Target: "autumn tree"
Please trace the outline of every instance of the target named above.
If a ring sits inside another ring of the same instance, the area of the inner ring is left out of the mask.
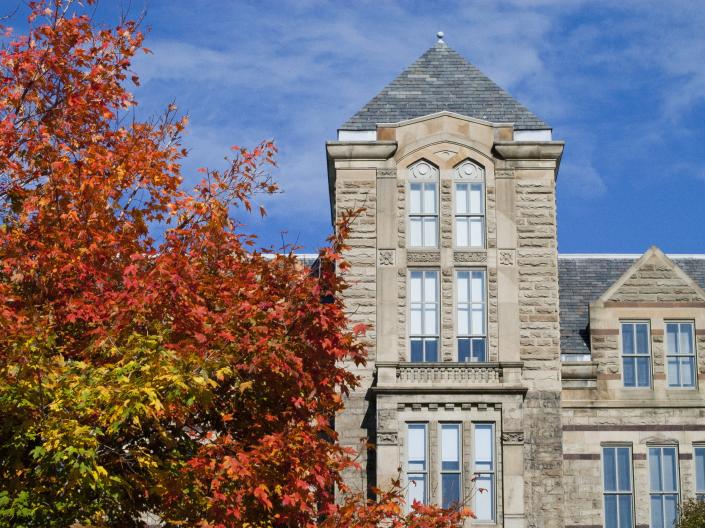
[[[231,216],[250,211],[254,194],[276,190],[266,171],[274,162],[275,147],[267,141],[251,149],[233,147],[232,157],[223,170],[203,170],[201,182],[191,191],[184,186],[180,165],[186,154],[180,139],[186,123],[171,106],[159,120],[138,120],[128,85],[139,81],[130,70],[131,59],[145,48],[135,22],[124,20],[115,27],[96,27],[80,5],[67,0],[30,2],[29,30],[16,36],[6,27],[0,57],[0,417],[0,525],[20,527],[87,526],[144,526],[148,513],[168,526],[338,526],[451,527],[469,512],[443,511],[416,504],[406,513],[398,486],[381,493],[379,502],[351,496],[341,506],[334,503],[333,488],[345,490],[340,471],[354,464],[354,454],[341,448],[329,423],[357,378],[338,365],[341,359],[365,362],[365,352],[346,320],[340,294],[346,286],[335,273],[347,265],[341,258],[347,226],[344,219],[329,247],[322,249],[316,274],[302,266],[290,252],[274,255],[256,249],[256,242]]]

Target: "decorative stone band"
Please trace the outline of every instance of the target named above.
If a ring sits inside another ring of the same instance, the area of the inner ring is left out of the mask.
[[[408,365],[400,365],[397,369],[397,378],[399,382],[406,383],[500,383],[502,376],[502,369],[497,366],[478,366],[461,364],[452,366],[428,366],[421,364]]]
[[[608,424],[584,425],[563,425],[563,431],[652,431],[705,431],[705,424]]]
[[[512,431],[507,431],[502,433],[501,438],[503,444],[508,445],[519,445],[524,443],[524,432],[520,431],[510,432]]]
[[[398,445],[398,433],[395,431],[377,431],[376,436],[376,445]]]
[[[563,453],[563,460],[600,460],[600,454],[598,453]]]
[[[604,304],[605,307],[620,308],[705,308],[705,302],[677,301],[644,302],[620,301],[606,301]]]
[[[480,411],[497,410],[501,410],[501,403],[480,403],[476,402],[458,403],[453,403],[443,402],[439,403],[429,402],[423,402],[419,403],[397,403],[397,411],[413,410],[411,411],[436,411],[441,410],[452,411],[457,410],[470,411],[474,409]]]
[[[416,264],[440,264],[440,251],[407,251],[407,263]]]
[[[454,257],[454,261],[456,264],[479,263],[483,263],[487,262],[487,253],[484,251],[455,251],[453,255]]]
[[[380,168],[382,169],[377,169],[376,174],[377,178],[394,178],[394,180],[397,176],[397,172],[396,168]]]

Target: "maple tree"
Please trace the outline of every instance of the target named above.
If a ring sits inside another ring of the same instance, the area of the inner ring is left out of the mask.
[[[347,287],[336,271],[347,267],[341,256],[352,212],[345,214],[329,246],[321,250],[317,274],[302,266],[290,251],[274,255],[256,249],[256,241],[233,218],[233,210],[250,211],[255,193],[276,191],[266,168],[274,164],[275,146],[266,141],[252,149],[236,147],[224,170],[203,170],[201,183],[185,190],[180,165],[186,153],[180,141],[186,122],[171,105],[160,119],[140,122],[131,111],[136,102],[126,86],[140,81],[130,70],[131,58],[145,48],[135,22],[127,20],[112,28],[98,28],[71,0],[31,1],[28,34],[16,36],[6,27],[0,57],[0,426],[0,526],[144,526],[150,513],[167,526],[379,526],[433,528],[457,526],[470,512],[464,509],[444,510],[415,503],[407,512],[398,483],[371,501],[347,492],[340,472],[355,465],[354,454],[340,446],[329,423],[358,379],[338,364],[341,359],[364,363],[366,354],[358,338],[364,328],[349,329],[340,293]],[[335,486],[347,499],[336,505]]]

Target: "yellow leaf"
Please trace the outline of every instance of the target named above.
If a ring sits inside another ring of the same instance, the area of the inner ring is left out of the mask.
[[[253,382],[254,381],[246,381],[248,382],[244,382],[239,385],[239,389],[241,394],[245,391],[252,388]]]

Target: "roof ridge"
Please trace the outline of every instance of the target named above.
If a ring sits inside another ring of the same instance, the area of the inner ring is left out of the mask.
[[[364,106],[341,126],[341,130],[375,130],[378,123],[395,123],[443,111],[447,111],[492,122],[514,123],[516,129],[547,129],[551,127],[530,111],[458,52],[443,42],[437,42],[400,73]]]

